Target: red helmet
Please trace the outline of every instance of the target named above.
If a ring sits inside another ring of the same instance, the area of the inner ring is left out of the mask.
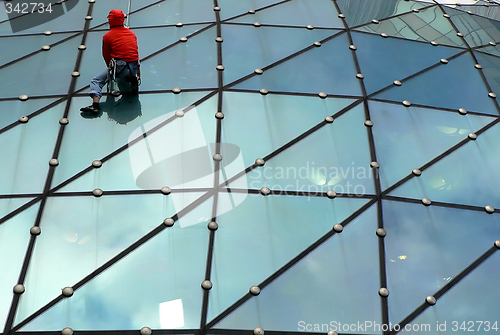
[[[117,26],[123,26],[124,22],[125,16],[122,10],[117,10],[113,9],[113,11],[112,9],[107,17],[110,25],[110,27]]]

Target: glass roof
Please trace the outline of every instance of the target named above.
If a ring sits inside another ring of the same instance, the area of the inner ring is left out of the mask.
[[[500,178],[496,171],[500,163],[500,20],[500,6],[494,1],[439,2],[396,0],[100,0],[38,1],[53,12],[22,13],[25,0],[0,2],[0,151],[2,155],[0,191],[0,334],[121,334],[287,334],[291,332],[341,334],[454,333],[471,328],[482,333],[499,330],[498,307],[500,264]],[[138,37],[142,81],[138,94],[104,94],[99,113],[80,113],[80,108],[89,104],[89,81],[106,67],[101,54],[102,36],[110,29],[105,17],[112,8],[126,12],[126,24]]]

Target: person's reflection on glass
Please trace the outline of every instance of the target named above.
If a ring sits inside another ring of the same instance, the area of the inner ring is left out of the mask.
[[[101,103],[101,107],[98,113],[94,112],[81,112],[80,115],[84,118],[89,119],[100,118],[105,113],[107,113],[108,120],[114,121],[118,124],[124,125],[142,115],[142,109],[138,94],[124,94],[117,98],[111,95],[108,95],[105,102]]]

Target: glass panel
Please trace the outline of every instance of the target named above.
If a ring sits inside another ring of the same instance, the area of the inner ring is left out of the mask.
[[[421,177],[413,179],[392,191],[391,195],[401,196],[420,199],[427,197],[434,201],[481,206],[490,205],[500,209],[500,199],[497,192],[500,187],[500,181],[497,177],[497,173],[500,162],[500,157],[497,144],[500,139],[500,127],[496,125],[480,135],[476,141],[471,141],[447,156],[423,172]]]
[[[485,17],[498,21],[500,20],[500,14],[499,7],[490,3],[491,2],[483,1],[476,1],[474,5],[466,6],[468,5],[461,4],[459,8],[461,10],[467,12],[471,12],[479,15]],[[452,6],[446,6],[449,7],[454,7]],[[481,5],[483,6],[478,6]]]
[[[361,31],[366,31],[378,34],[385,33],[390,36],[399,37],[407,39],[429,42],[434,41],[444,45],[466,47],[461,38],[456,35],[456,32],[447,19],[443,17],[441,9],[437,6],[424,9],[421,9],[419,13],[411,13],[387,20],[380,21],[380,24],[370,24],[355,29]]]
[[[237,1],[229,0],[218,0],[218,4],[221,8],[220,15],[221,20],[225,20],[238,15],[247,13],[250,10],[256,10],[263,7],[280,2],[280,0],[241,0]]]
[[[344,95],[361,95],[361,91],[359,81],[356,77],[356,69],[354,65],[352,53],[348,48],[349,42],[345,33],[317,47],[301,54],[285,62],[266,71],[261,75],[255,76],[233,87],[238,88],[258,90],[265,88],[269,90],[291,92],[314,93],[325,92],[329,94]]]
[[[9,177],[1,179],[0,186],[0,194],[6,194],[29,193],[42,193],[49,167],[49,161],[52,157],[53,152],[60,127],[58,120],[63,116],[64,104],[60,104],[55,107],[31,119],[25,124],[19,124],[8,131],[0,134],[0,145],[2,157],[8,157],[8,159],[4,159],[0,165],[0,175]]]
[[[257,68],[262,68],[290,55],[309,46],[316,41],[319,41],[338,32],[338,31],[316,29],[312,30],[292,28],[261,27],[258,29],[252,26],[222,24],[222,35],[224,39],[222,46],[224,70],[224,83],[230,83],[253,72]],[[261,48],[248,46],[261,46],[265,48],[267,52],[263,53]],[[287,40],[287,44],[282,42]]]
[[[264,197],[260,195],[234,195],[244,199],[238,207],[224,214],[217,217],[218,229],[215,240],[212,279],[214,286],[212,290],[208,316],[208,320],[213,319],[233,303],[246,294],[251,286],[259,284],[318,239],[332,229],[333,225],[342,221],[369,201],[364,199],[346,199],[338,198],[333,201],[327,198],[287,196],[274,196]],[[307,229],[302,229],[305,222],[303,218],[307,218]],[[219,210],[224,210],[219,204]]]
[[[407,108],[400,104],[387,104],[376,102],[369,102],[371,120],[374,122],[373,132],[377,156],[377,161],[381,164],[380,168],[381,186],[385,189],[411,173],[412,169],[418,168],[467,137],[469,133],[477,131],[494,120],[493,118],[471,115],[470,114],[463,116],[457,113],[413,107]],[[411,155],[408,155],[408,148],[411,148]]]
[[[22,102],[18,100],[10,101],[0,101],[0,129],[17,121],[18,121],[21,116],[28,116],[31,114],[55,101],[55,99],[32,99]],[[64,104],[65,102],[61,103]]]
[[[488,46],[481,48],[476,49],[476,51],[480,51],[485,53],[497,56],[500,56],[500,46],[494,46],[488,45]],[[475,52],[474,54],[477,56],[477,55],[482,53],[478,52]]]
[[[499,290],[498,283],[498,278],[500,275],[500,253],[496,252],[477,268],[458,283],[449,291],[438,300],[437,304],[427,309],[414,320],[411,324],[430,324],[432,330],[438,329],[440,334],[446,334],[467,333],[473,330],[479,333],[487,334],[497,332],[500,327],[500,322],[498,319],[498,311],[495,307],[498,301]],[[420,334],[423,332],[417,331],[409,331],[404,334]]]
[[[109,27],[107,16],[112,9],[122,10],[126,15],[128,11],[129,0],[107,0],[105,1],[96,1],[93,5],[92,16],[93,18],[90,26],[94,27],[103,23],[106,23],[106,27]]]
[[[374,178],[372,170],[369,165],[371,161],[366,128],[363,124],[365,119],[363,105],[358,105],[352,110],[342,115],[331,125],[326,125],[270,160],[266,161],[265,166],[251,171],[248,175],[248,188],[259,189],[265,186],[273,190],[288,192],[289,191],[310,192],[314,194],[323,193],[331,189],[338,193],[347,194],[351,196],[359,196],[374,192]]]
[[[253,329],[257,326],[267,330],[292,331],[309,331],[324,332],[335,330],[344,333],[355,333],[382,334],[371,327],[352,331],[343,329],[341,325],[363,323],[368,320],[381,325],[380,298],[377,293],[380,286],[379,279],[378,240],[375,234],[377,217],[376,207],[373,206],[347,226],[341,234],[334,235],[270,284],[261,290],[260,295],[249,300],[216,325],[217,328],[228,329]],[[311,329],[316,323],[320,329]]]
[[[143,95],[139,96],[142,117],[137,117],[124,125],[122,118],[124,113],[130,113],[131,117],[137,114],[131,113],[138,107],[133,104],[132,109],[115,102],[112,97],[108,103],[101,104],[108,117],[88,119],[77,116],[71,118],[85,102],[89,98],[74,98],[70,113],[71,122],[65,131],[66,140],[62,143],[59,158],[60,163],[54,175],[53,184],[55,186],[91,165],[92,161],[101,159],[140,136],[144,132],[158,125],[169,118],[178,109],[187,107],[206,94],[200,92],[193,93],[150,95]],[[189,138],[194,139],[193,133],[187,135],[193,128],[201,133],[203,145],[215,142],[215,115],[217,97],[213,97],[196,108],[189,111],[184,118],[177,121],[164,126],[158,131],[149,135],[146,140],[141,141],[128,150],[129,162],[124,166],[118,166],[112,162],[108,168],[108,162],[104,163],[101,172],[96,171],[88,174],[83,181],[68,187],[64,190],[80,190],[80,186],[86,189],[94,185],[108,186],[112,189],[136,189],[135,184],[142,188],[160,188],[167,185],[162,172],[157,176],[155,167],[161,167],[162,162],[167,159],[165,144],[169,144],[170,140],[178,142],[176,148],[188,145]],[[144,178],[151,181],[153,185],[140,183],[137,178]],[[180,120],[195,121],[196,128],[189,123],[184,123]],[[88,137],[89,129],[96,135]],[[154,159],[154,165],[150,160],[150,152]],[[174,136],[179,136],[186,141],[178,141],[179,137]],[[152,173],[151,177],[147,176]]]
[[[482,71],[491,89],[491,91],[500,96],[500,58],[479,53],[475,53],[478,62],[482,67]]]
[[[402,320],[423,302],[428,295],[432,295],[488,249],[493,243],[492,236],[498,236],[500,232],[498,224],[498,218],[483,212],[433,206],[427,207],[420,204],[413,204],[401,202],[384,201],[383,206],[384,227],[388,233],[385,239],[385,246],[388,282],[388,288],[391,293],[389,297],[389,311],[390,321],[394,324]],[[460,247],[466,244],[467,248]]]
[[[12,302],[13,294],[12,288],[17,284],[22,265],[30,238],[29,230],[35,220],[39,205],[35,204],[7,221],[0,224],[0,256],[0,267],[2,270],[2,276],[0,276],[0,327],[4,330],[4,325]],[[0,216],[2,217],[23,205],[33,199],[2,199],[0,202]]]
[[[175,87],[186,88],[213,88],[217,87],[217,54],[215,38],[216,36],[216,29],[212,28],[191,38],[186,42],[177,45],[148,60],[141,67],[141,79],[142,81],[141,90],[169,90]]]
[[[455,109],[464,108],[469,111],[473,111],[495,115],[499,115],[491,98],[488,97],[488,91],[477,69],[474,68],[474,61],[469,54],[465,54],[453,59],[446,65],[442,64],[407,81],[404,81],[402,86],[398,87],[394,87],[374,96],[377,98],[390,100],[400,102],[407,100],[412,103],[438,107],[439,108],[450,108]],[[463,84],[467,81],[467,85]]]
[[[352,33],[353,44],[357,46],[356,54],[361,71],[365,77],[364,82],[368,95],[387,86],[392,86],[394,80],[400,80],[429,67],[433,65],[442,58],[449,58],[462,50],[456,48],[440,47],[436,47],[429,44],[417,43],[411,41],[400,39],[386,39],[376,35],[360,33]],[[373,60],[376,59],[376,67]]]
[[[199,217],[210,216],[212,202],[207,201],[179,221],[185,221],[185,228],[178,222],[171,228],[167,228],[75,292],[73,296],[59,303],[23,328],[22,330],[60,330],[65,327],[70,327],[76,330],[117,330],[140,329],[146,325],[153,329],[162,329],[182,328],[190,329],[199,328],[203,290],[200,285],[204,278],[206,267],[206,254],[208,249],[209,231],[204,224],[192,225],[193,220],[198,222]],[[123,232],[123,221],[129,222],[130,233],[138,228],[136,223],[140,222],[152,229],[163,221],[164,216],[151,214],[160,214],[162,206],[169,197],[155,196],[159,202],[154,206],[150,196],[148,210],[143,211],[138,215],[132,212],[135,196],[116,197],[116,204],[122,203],[123,199],[129,197],[132,202],[122,204],[109,214],[115,215],[116,209],[126,209],[120,222],[115,228]],[[117,236],[115,232],[107,237],[107,247],[101,235],[100,242],[102,247],[116,250],[124,244],[122,235],[119,240],[120,244],[116,245]],[[95,249],[95,243],[91,250],[95,253],[89,256],[87,249],[83,260],[96,257],[95,252],[102,253],[111,250]],[[54,296],[60,294],[60,287],[67,285],[67,280],[57,286],[50,282]],[[82,270],[74,269],[79,271],[80,277],[75,277],[72,281],[83,278]],[[100,229],[113,229],[101,226]],[[48,293],[45,285],[44,295]],[[93,264],[96,259],[88,260]],[[20,301],[26,298],[24,293]],[[80,255],[85,251],[79,250]],[[56,277],[57,282],[62,278]]]
[[[131,6],[130,8],[130,12],[133,12],[147,7],[149,5],[158,2],[158,0],[133,0],[135,1],[130,1]]]
[[[301,26],[312,25],[316,27],[335,28],[344,28],[343,24],[337,16],[338,14],[334,4],[330,1],[326,0],[299,0],[295,1],[285,2],[279,5],[275,6],[259,11],[252,15],[248,15],[229,21],[234,22],[250,23],[259,22],[263,24],[285,25],[294,26]]]
[[[342,13],[346,16],[345,20],[350,27],[352,27],[366,23],[367,23],[374,19],[380,20],[395,15],[412,11],[412,9],[419,9],[429,4],[399,0],[365,0],[357,1],[339,0],[337,3]]]
[[[26,93],[29,96],[38,95],[61,94],[67,94],[69,85],[72,78],[71,74],[74,70],[78,48],[82,38],[78,36],[62,44],[52,47],[49,51],[43,52],[18,62],[0,70],[0,77],[9,79],[0,81],[0,97],[18,97]]]

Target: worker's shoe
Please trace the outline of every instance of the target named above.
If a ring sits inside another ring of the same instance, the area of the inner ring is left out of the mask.
[[[80,111],[85,112],[90,112],[99,113],[100,111],[99,107],[93,106],[95,105],[89,105],[91,106],[84,107],[80,109]]]

